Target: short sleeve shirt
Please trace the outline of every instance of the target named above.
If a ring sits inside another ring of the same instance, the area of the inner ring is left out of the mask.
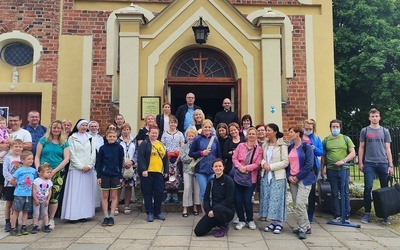
[[[32,196],[32,189],[34,180],[37,176],[37,174],[36,169],[29,167],[22,166],[24,167],[20,167],[14,174],[13,177],[16,178],[17,185],[14,191],[14,195],[17,196]]]
[[[46,180],[41,178],[37,178],[34,180],[34,184],[36,187],[36,196],[38,199],[40,203],[45,202],[49,194],[50,190],[53,185],[52,181],[50,180]]]
[[[45,137],[42,137],[39,141],[39,142],[43,147],[40,158],[40,164],[42,164],[46,161],[52,168],[53,169],[57,168],[60,163],[64,160],[64,149],[68,147],[69,147],[69,142],[67,141],[62,145],[56,144],[52,142],[48,142]]]
[[[327,168],[334,169],[339,169],[341,168],[333,164],[345,158],[348,154],[348,150],[355,147],[355,146],[351,139],[348,136],[346,140],[342,134],[341,134],[336,137],[327,136],[326,143],[324,146],[325,151],[326,149],[326,162]],[[346,141],[347,139],[347,143],[346,145]]]

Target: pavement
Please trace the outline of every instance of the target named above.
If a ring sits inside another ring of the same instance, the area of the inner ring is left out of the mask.
[[[0,249],[12,250],[17,249],[68,249],[72,250],[89,249],[101,250],[106,249],[213,249],[274,249],[294,249],[298,250],[307,249],[400,249],[400,233],[394,231],[382,224],[376,223],[362,224],[360,228],[356,228],[328,225],[327,221],[331,219],[331,215],[318,211],[315,216],[315,220],[312,226],[312,234],[307,236],[306,240],[299,240],[296,235],[292,233],[292,229],[295,224],[295,216],[292,212],[288,214],[288,220],[284,225],[282,234],[276,234],[262,231],[268,222],[256,221],[258,229],[252,230],[246,227],[239,231],[234,229],[235,224],[231,223],[228,235],[222,238],[215,238],[213,232],[203,237],[195,237],[193,230],[200,217],[191,215],[187,218],[183,218],[181,213],[164,213],[166,221],[155,221],[150,223],[145,221],[146,214],[135,209],[128,216],[122,213],[115,217],[115,226],[102,228],[101,223],[103,215],[100,211],[96,212],[96,216],[84,223],[71,224],[56,218],[56,227],[52,232],[47,234],[40,231],[35,235],[31,234],[24,236],[10,236],[1,229],[0,234]],[[4,229],[4,201],[0,201],[0,227]],[[361,217],[351,217],[352,223],[359,223]],[[255,219],[259,215],[255,213]],[[28,226],[29,231],[32,226]]]

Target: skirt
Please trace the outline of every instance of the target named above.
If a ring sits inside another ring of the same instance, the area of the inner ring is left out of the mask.
[[[67,177],[62,206],[61,219],[74,220],[85,219],[93,217],[95,213],[96,200],[98,199],[98,189],[96,177],[96,173],[93,169],[85,173],[82,171],[73,169],[75,170],[70,170]]]
[[[287,220],[286,201],[286,179],[275,180],[275,174],[272,174],[272,178],[269,184],[267,180],[267,174],[261,179],[260,192],[260,209],[259,211],[260,217],[265,217],[270,219],[284,222]]]

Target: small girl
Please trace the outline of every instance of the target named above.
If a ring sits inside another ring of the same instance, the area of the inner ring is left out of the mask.
[[[0,116],[0,143],[7,143],[8,139],[9,139],[9,134],[8,132],[6,118]],[[5,157],[8,152],[7,150],[0,150],[0,160],[1,160]]]
[[[51,180],[51,176],[52,168],[48,163],[44,162],[38,169],[39,177],[34,180],[33,191],[33,226],[31,233],[36,234],[38,230],[38,219],[40,214],[43,218],[45,225],[43,229],[43,232],[47,233],[51,232],[48,213],[48,208],[52,192],[52,188],[53,184]]]

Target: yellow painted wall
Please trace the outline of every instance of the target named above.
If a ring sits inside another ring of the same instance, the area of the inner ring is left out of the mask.
[[[33,70],[32,63],[29,64],[24,66],[18,67],[16,67],[19,74],[19,82],[32,82],[32,78]],[[14,67],[7,64],[0,60],[0,82],[12,82],[12,70]]]
[[[83,57],[82,59],[83,51],[83,36],[74,36],[62,35],[60,38],[58,73],[57,103],[57,108],[56,119],[63,119],[67,118],[73,121],[75,121],[81,118],[82,100],[82,72],[83,64],[82,66]]]

